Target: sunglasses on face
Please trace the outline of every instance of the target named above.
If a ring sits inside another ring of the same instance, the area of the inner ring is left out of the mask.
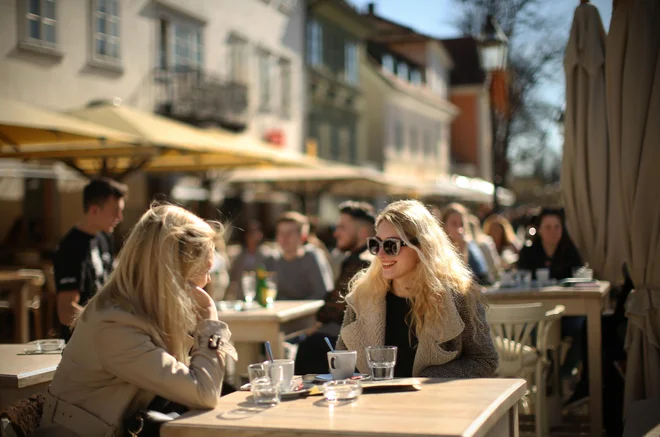
[[[384,251],[386,255],[391,256],[397,256],[399,253],[402,246],[408,246],[403,240],[396,238],[386,238],[384,241],[377,237],[371,237],[367,239],[367,247],[369,252],[373,255],[377,255],[382,245]],[[417,239],[410,239],[410,242],[414,245],[418,244]]]

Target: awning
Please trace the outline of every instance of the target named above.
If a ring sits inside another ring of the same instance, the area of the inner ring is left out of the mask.
[[[476,178],[471,178],[459,175],[454,175],[450,176],[441,176],[436,179],[435,183],[420,187],[419,192],[421,198],[432,198],[453,199],[467,202],[484,203],[491,203],[493,199],[493,184],[482,179]],[[515,196],[512,191],[498,186],[498,199],[501,205],[510,206],[515,203]]]
[[[101,171],[111,171],[115,173],[124,173],[138,168],[148,171],[201,171],[228,168],[262,166],[311,166],[312,164],[301,156],[276,150],[264,145],[260,141],[248,136],[215,129],[207,130],[198,128],[158,115],[124,105],[103,105],[70,112],[75,116],[138,136],[145,143],[161,148],[161,154],[142,158],[134,155],[120,156],[102,161],[86,158],[75,159],[72,164],[86,173],[91,174]]]
[[[106,149],[111,153],[130,148],[139,143],[139,139],[131,134],[53,111],[47,110],[23,103],[0,97],[0,158],[21,158],[32,157],[31,153],[37,153],[34,157],[38,158],[39,151],[52,150],[56,155],[64,150],[74,150],[82,154],[91,149]]]
[[[277,190],[288,191],[301,194],[317,194],[326,193],[341,196],[348,196],[367,197],[388,194],[405,194],[414,191],[414,187],[406,184],[400,183],[378,171],[368,168],[337,164],[328,161],[318,160],[314,168],[265,169],[257,171],[247,169],[230,172],[226,182],[237,184],[267,184]]]

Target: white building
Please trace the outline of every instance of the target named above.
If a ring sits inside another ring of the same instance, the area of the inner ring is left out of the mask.
[[[92,102],[121,98],[124,103],[200,125],[215,124],[240,132],[255,140],[268,139],[275,146],[298,152],[303,149],[304,87],[305,2],[298,0],[0,0],[0,96],[55,110],[79,109]],[[143,174],[128,180],[132,193],[127,211],[127,223],[142,210],[150,192]],[[62,208],[61,227],[65,231],[81,211],[77,208]],[[78,202],[80,195],[75,192],[70,201]]]
[[[0,53],[5,54],[0,71],[0,95],[57,110],[65,110],[86,105],[91,101],[119,97],[126,103],[146,110],[165,112],[167,104],[174,105],[173,115],[201,122],[197,114],[187,114],[184,105],[207,98],[222,99],[229,95],[231,114],[218,121],[240,131],[245,124],[245,132],[256,138],[264,138],[273,130],[282,130],[283,146],[294,151],[302,150],[304,15],[304,2],[292,0],[35,0],[0,1]]]
[[[436,177],[450,173],[451,123],[458,113],[458,108],[449,101],[449,73],[454,63],[440,42],[378,16],[371,4],[367,16],[377,29],[367,42],[367,55],[362,73],[366,99],[369,140],[369,159],[377,166],[383,168],[386,173],[421,182],[433,182]]]

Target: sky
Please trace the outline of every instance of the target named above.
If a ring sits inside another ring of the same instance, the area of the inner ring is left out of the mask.
[[[424,34],[441,38],[449,38],[461,35],[454,23],[460,14],[459,0],[348,0],[361,10],[366,11],[368,3],[374,3],[378,15],[410,27]],[[556,30],[557,37],[563,37],[567,40],[571,28],[574,10],[579,4],[580,0],[555,0],[547,3],[546,7],[548,16],[558,17],[559,26]],[[539,92],[542,99],[557,106],[562,106],[564,102],[564,77],[563,70],[558,69],[552,82],[543,84]],[[590,0],[599,10],[605,29],[609,28],[612,11],[612,0]],[[561,136],[556,125],[548,125],[551,147],[560,154],[563,145]]]

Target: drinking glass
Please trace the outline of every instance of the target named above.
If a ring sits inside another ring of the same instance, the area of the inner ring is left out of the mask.
[[[252,364],[248,366],[248,374],[250,381],[251,391],[255,405],[260,406],[273,406],[279,404],[281,397],[281,386],[283,378],[283,369],[280,367],[272,367],[268,368],[262,363],[257,364]]]
[[[276,277],[275,273],[271,273],[265,280],[265,287],[264,291],[266,304],[267,307],[272,307],[276,299],[278,290],[277,289]]]
[[[397,350],[397,346],[370,346],[365,348],[366,352],[367,360],[371,373],[371,380],[386,380],[393,379],[394,375],[394,369],[396,362]]]
[[[252,304],[256,295],[256,273],[253,271],[245,271],[242,275],[242,288],[245,300],[248,305]]]

